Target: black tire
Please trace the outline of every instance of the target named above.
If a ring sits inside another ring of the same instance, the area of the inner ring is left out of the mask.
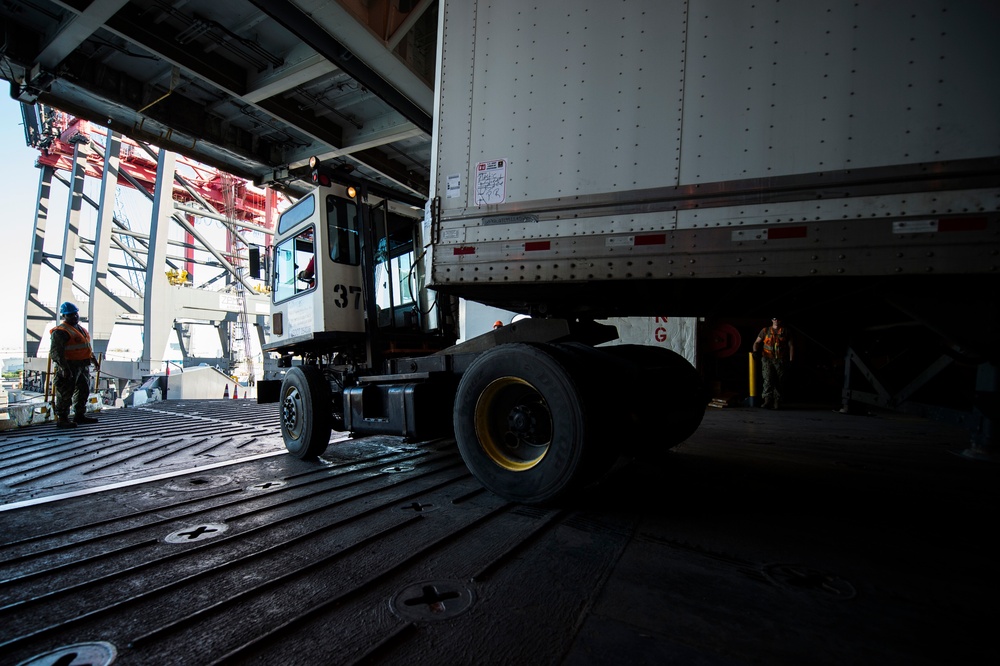
[[[596,432],[588,413],[585,393],[576,378],[575,364],[570,356],[547,344],[503,344],[481,355],[463,375],[457,390],[453,420],[458,448],[468,468],[486,488],[507,500],[533,504],[555,501],[596,480],[606,468],[607,458],[595,438]]]
[[[619,345],[599,348],[625,366],[618,375],[632,377],[628,382],[632,389],[619,413],[623,414],[626,428],[635,440],[635,453],[641,457],[654,458],[688,439],[700,426],[710,397],[698,372],[684,357],[666,348],[642,345]]]
[[[280,404],[281,416],[281,431],[287,449],[293,456],[305,460],[314,460],[324,453],[330,441],[332,418],[332,403],[329,385],[319,368],[312,366],[296,366],[288,371],[282,383]]]

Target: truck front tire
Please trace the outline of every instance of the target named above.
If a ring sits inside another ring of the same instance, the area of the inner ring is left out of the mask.
[[[324,453],[330,441],[332,422],[332,403],[329,385],[319,368],[312,366],[295,366],[288,371],[282,383],[280,404],[281,416],[281,431],[287,449],[293,456],[305,460],[314,460]]]

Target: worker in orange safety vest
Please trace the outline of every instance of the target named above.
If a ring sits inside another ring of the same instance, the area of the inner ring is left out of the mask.
[[[79,311],[76,305],[70,302],[65,302],[60,305],[59,311],[61,322],[51,331],[50,357],[55,367],[54,390],[54,409],[57,428],[73,428],[79,424],[96,423],[97,419],[86,415],[86,406],[90,391],[90,376],[89,369],[92,362],[99,370],[99,363],[94,355],[89,332],[79,324]],[[69,416],[71,404],[74,408],[74,417],[71,421]]]
[[[762,407],[767,408],[779,409],[781,401],[785,399],[785,381],[788,365],[794,360],[794,343],[790,332],[783,324],[781,318],[774,317],[771,326],[761,330],[753,345],[754,356],[761,360],[761,367],[763,383],[763,400]]]

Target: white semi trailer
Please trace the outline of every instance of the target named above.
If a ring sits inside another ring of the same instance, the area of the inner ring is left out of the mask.
[[[997,296],[1000,278],[1000,45],[994,36],[1000,9],[992,2],[724,2],[720,0],[552,2],[441,0],[431,198],[423,207],[316,168],[317,191],[283,216],[276,236],[273,349],[301,357],[277,391],[287,448],[301,457],[315,457],[327,447],[330,429],[418,436],[452,431],[469,470],[489,489],[514,501],[546,502],[588,485],[622,455],[655,454],[686,439],[700,424],[707,398],[692,365],[667,350],[638,346],[596,347],[616,334],[594,320],[615,316],[763,314],[812,304],[842,315],[878,312],[888,301],[990,364],[994,379],[982,392],[996,397]],[[454,346],[454,300],[461,297],[533,317]],[[293,278],[315,255],[316,283]]]

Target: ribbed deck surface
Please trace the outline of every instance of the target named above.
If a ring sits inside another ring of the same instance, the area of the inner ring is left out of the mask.
[[[271,664],[492,664],[993,663],[997,654],[985,611],[993,601],[989,517],[998,497],[996,466],[962,458],[966,434],[935,423],[901,418],[850,417],[827,410],[711,410],[699,431],[662,465],[627,467],[575,504],[543,508],[509,504],[478,486],[450,441],[411,443],[392,437],[346,439],[331,446],[318,464],[283,455],[274,407],[230,401],[163,402],[150,407],[101,413],[101,423],[68,431],[37,425],[0,435],[0,664],[47,655],[36,663],[97,663],[113,652],[118,664],[266,663]]]

